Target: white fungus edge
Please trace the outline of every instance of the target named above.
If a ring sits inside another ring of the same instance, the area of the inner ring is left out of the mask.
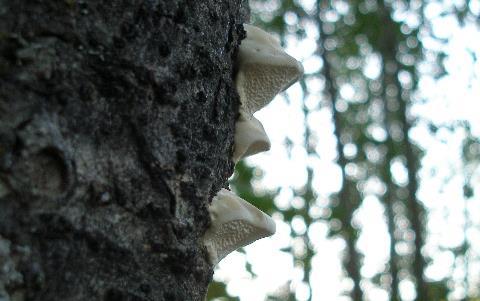
[[[215,265],[223,259],[228,254],[257,240],[274,234],[276,229],[275,223],[272,218],[257,208],[227,189],[221,189],[213,199],[209,209],[212,224],[206,232],[203,238],[203,242],[206,247],[209,254],[209,258],[212,265]]]

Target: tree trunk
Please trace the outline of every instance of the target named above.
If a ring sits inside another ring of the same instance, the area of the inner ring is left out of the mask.
[[[329,53],[324,44],[329,35],[323,30],[323,22],[320,16],[322,2],[318,0],[316,4],[316,21],[321,39],[318,43],[318,52],[323,62],[322,72],[325,79],[326,91],[331,107],[334,126],[334,135],[337,141],[336,148],[338,156],[337,163],[341,169],[342,181],[342,186],[337,195],[339,211],[343,212],[342,227],[342,236],[347,244],[346,251],[346,258],[343,264],[348,276],[353,282],[353,288],[350,293],[351,300],[358,301],[363,300],[363,292],[361,286],[362,277],[360,272],[361,262],[361,257],[356,248],[359,232],[351,223],[355,210],[359,207],[361,200],[361,195],[354,182],[348,178],[345,171],[348,161],[344,154],[344,145],[341,139],[342,134],[345,130],[341,119],[340,112],[337,110],[336,105],[338,98],[338,89],[335,83],[335,76],[333,72],[331,63],[328,57]]]
[[[412,123],[407,116],[407,112],[410,101],[409,91],[403,89],[399,81],[399,74],[402,66],[398,59],[398,52],[397,48],[399,44],[398,37],[394,28],[394,21],[391,16],[390,9],[383,0],[379,6],[379,12],[382,16],[383,21],[382,34],[383,38],[382,43],[382,49],[383,63],[385,66],[390,65],[391,72],[385,69],[384,76],[387,84],[394,86],[397,92],[395,96],[392,100],[398,105],[397,118],[401,126],[403,139],[400,147],[399,147],[404,156],[406,168],[408,172],[408,182],[407,186],[408,194],[405,203],[408,209],[408,218],[411,224],[411,229],[414,233],[414,243],[415,249],[413,253],[412,268],[412,273],[415,280],[416,288],[416,296],[415,300],[420,301],[431,300],[428,296],[428,286],[423,274],[426,266],[426,262],[422,252],[422,248],[425,243],[424,208],[417,198],[418,183],[417,176],[419,168],[419,159],[421,154],[417,147],[411,141],[409,135]]]
[[[241,24],[247,21],[248,9],[244,0],[212,0],[192,1],[172,0],[128,1],[19,1],[0,1],[0,300],[202,300],[213,272],[200,239],[209,224],[207,207],[213,195],[224,185],[234,169],[231,159],[234,125],[238,109],[238,98],[233,85],[233,63],[238,45],[244,34]]]

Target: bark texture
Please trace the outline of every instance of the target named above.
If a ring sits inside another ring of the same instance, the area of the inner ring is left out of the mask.
[[[231,159],[234,125],[238,109],[238,99],[233,84],[233,63],[237,48],[244,35],[242,25],[248,18],[247,3],[241,0],[74,1],[10,1],[0,0],[0,300],[202,300],[213,273],[200,239],[209,224],[207,207],[213,195],[224,185],[234,169]]]

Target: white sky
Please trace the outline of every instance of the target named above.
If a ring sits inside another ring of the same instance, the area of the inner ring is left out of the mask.
[[[308,157],[303,147],[304,117],[301,107],[303,95],[298,83],[288,90],[289,103],[280,95],[268,106],[255,115],[263,124],[272,144],[271,151],[248,158],[248,163],[261,168],[264,172],[264,179],[254,187],[261,189],[282,187],[282,191],[274,203],[281,208],[300,206],[297,200],[292,200],[291,187],[302,187],[306,181],[306,166],[313,166],[315,175],[313,186],[319,196],[318,211],[321,216],[328,195],[339,190],[341,183],[341,171],[334,161],[336,155],[331,114],[327,108],[311,113],[308,122],[317,138],[319,157]],[[436,138],[430,135],[425,124],[421,123],[411,131],[411,136],[426,152],[420,173],[421,184],[417,195],[428,210],[428,235],[424,253],[432,258],[433,262],[426,270],[427,277],[433,280],[439,280],[452,274],[457,281],[453,285],[454,290],[449,299],[458,301],[464,294],[461,281],[465,271],[462,261],[456,263],[452,252],[441,248],[457,247],[463,242],[465,222],[463,192],[464,175],[457,172],[463,168],[459,151],[465,134],[461,131],[450,132],[441,130]],[[428,120],[436,124],[446,124],[458,120],[469,120],[475,135],[480,136],[480,63],[472,60],[470,53],[475,53],[480,59],[480,31],[472,25],[461,29],[452,17],[439,17],[440,7],[430,3],[427,7],[427,17],[433,20],[434,31],[437,36],[451,39],[445,47],[425,36],[421,37],[425,47],[434,50],[441,46],[449,55],[446,64],[448,75],[437,81],[430,77],[428,66],[424,68],[424,76],[420,79],[418,99],[425,98],[427,103],[413,105],[411,112],[422,120]],[[234,252],[225,258],[217,267],[214,278],[226,282],[229,294],[240,297],[242,301],[263,301],[267,294],[281,290],[286,284],[295,289],[297,300],[304,300],[309,296],[302,281],[303,269],[294,267],[291,255],[279,250],[290,245],[298,252],[302,252],[302,244],[291,239],[290,231],[301,233],[307,229],[301,219],[295,219],[291,227],[274,214],[278,232],[274,236],[256,242],[246,247],[246,254]],[[327,225],[318,221],[307,230],[315,250],[311,279],[314,300],[350,300],[342,295],[353,287],[351,280],[346,279],[341,264],[341,255],[346,244],[340,239],[327,239]],[[382,207],[376,196],[372,195],[365,198],[354,218],[362,230],[357,247],[365,256],[361,273],[364,278],[369,278],[384,270],[388,260],[389,240]],[[300,42],[293,38],[288,40],[288,52],[304,63],[306,73],[317,72],[323,63],[313,55],[318,32],[306,26],[307,39]],[[467,207],[471,219],[478,226],[466,232],[473,250],[480,250],[480,210],[479,189],[477,184],[477,197],[468,201]],[[388,293],[365,280],[362,284],[367,299],[377,301],[388,300]],[[469,268],[472,281],[480,282],[480,254],[470,254]],[[414,296],[413,284],[405,279],[400,285],[403,300],[412,300]],[[393,169],[398,182],[405,181],[405,172],[400,163]],[[309,90],[321,92],[322,84],[319,80],[309,80]],[[295,144],[289,158],[283,144],[286,136]],[[371,67],[366,69],[370,76],[375,77],[378,61],[372,58]],[[253,279],[245,269],[246,260],[250,263],[258,277]],[[307,107],[314,108],[319,97],[315,96],[306,100]],[[396,252],[408,252],[409,245],[399,244]],[[354,93],[347,86],[342,95],[348,97]],[[480,10],[480,2],[472,1],[473,10]],[[480,183],[480,175],[476,174],[473,179],[473,184]],[[409,16],[395,16],[399,18],[409,18]]]

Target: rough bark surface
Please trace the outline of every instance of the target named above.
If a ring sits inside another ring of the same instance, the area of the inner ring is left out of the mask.
[[[244,34],[241,24],[246,21],[248,10],[244,0],[217,0],[187,1],[178,0],[122,1],[10,1],[0,0],[0,300],[202,300],[213,272],[200,239],[209,224],[207,207],[213,195],[224,185],[234,169],[231,160],[234,124],[238,109],[238,99],[233,84],[233,63],[238,45]]]

